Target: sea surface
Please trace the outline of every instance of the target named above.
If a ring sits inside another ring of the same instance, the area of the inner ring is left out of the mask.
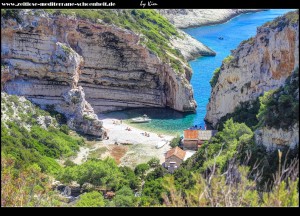
[[[291,9],[272,9],[272,10],[243,14],[236,17],[223,24],[185,29],[184,31],[203,43],[212,49],[216,52],[216,56],[212,57],[201,57],[189,62],[193,71],[193,75],[191,81],[194,91],[194,97],[198,105],[195,114],[185,114],[169,109],[152,108],[150,109],[133,109],[122,111],[108,113],[107,116],[122,119],[127,123],[135,127],[149,131],[174,135],[176,134],[181,135],[184,129],[186,129],[194,125],[202,126],[203,129],[205,124],[204,119],[206,112],[206,107],[210,96],[211,88],[209,82],[215,69],[221,66],[223,59],[231,53],[230,51],[235,49],[241,41],[248,39],[256,34],[256,29],[264,23],[293,10]],[[136,117],[143,115],[146,114],[153,120],[148,123],[131,123],[130,119]],[[218,38],[223,36],[223,41]]]

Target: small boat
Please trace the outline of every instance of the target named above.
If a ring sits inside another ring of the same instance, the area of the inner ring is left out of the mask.
[[[141,117],[134,118],[130,119],[132,120],[132,122],[138,123],[142,123],[151,121],[151,119],[145,114]]]
[[[220,40],[221,40],[225,39],[222,37],[217,38]]]
[[[163,142],[162,140],[159,144],[158,142],[155,147],[158,149],[169,143],[169,141],[165,140]]]

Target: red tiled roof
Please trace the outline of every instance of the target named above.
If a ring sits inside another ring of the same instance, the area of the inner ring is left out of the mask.
[[[199,130],[184,130],[184,139],[198,139],[199,134]]]
[[[182,148],[176,147],[168,151],[166,155],[166,159],[174,155],[182,160],[183,160],[186,154],[186,152],[181,149]]]

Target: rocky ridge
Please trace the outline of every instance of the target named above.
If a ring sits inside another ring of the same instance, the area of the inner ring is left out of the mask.
[[[159,9],[158,12],[164,16],[173,24],[178,28],[184,28],[197,27],[206,25],[210,25],[217,24],[225,22],[238,15],[242,13],[246,13],[260,11],[263,9]]]

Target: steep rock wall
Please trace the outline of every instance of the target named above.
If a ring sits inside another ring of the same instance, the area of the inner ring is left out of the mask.
[[[11,19],[1,21],[1,59],[7,65],[8,72],[1,76],[1,81],[4,85],[3,89],[11,94],[23,95],[32,101],[40,105],[53,104],[57,110],[69,115],[73,115],[69,108],[65,108],[66,100],[63,96],[66,92],[81,86],[80,92],[84,91],[86,101],[90,104],[96,113],[105,111],[120,110],[132,107],[169,107],[179,111],[195,111],[196,103],[193,98],[193,91],[188,79],[191,77],[191,70],[187,65],[183,74],[174,71],[169,64],[164,63],[156,56],[150,53],[147,48],[139,44],[139,36],[130,31],[122,29],[112,25],[105,25],[95,24],[91,22],[63,16],[51,17],[47,15],[39,16],[32,16],[24,13],[22,17],[23,21],[19,23]]]
[[[289,130],[277,129],[270,127],[264,127],[255,131],[255,139],[256,143],[260,145],[264,145],[267,149],[268,151],[272,151],[275,149],[284,147],[288,146],[293,149],[298,145],[299,145],[299,124],[295,124],[294,126],[293,124]]]
[[[215,126],[220,118],[224,116],[228,113],[232,113],[237,106],[242,102],[254,100],[266,91],[277,88],[284,84],[286,79],[299,64],[299,21],[294,22],[285,17],[283,17],[274,22],[263,26],[258,29],[255,37],[241,43],[232,53],[233,59],[223,62],[216,85],[212,89],[210,101],[207,107],[207,112],[205,120]],[[299,16],[297,12],[293,12],[295,16]]]

